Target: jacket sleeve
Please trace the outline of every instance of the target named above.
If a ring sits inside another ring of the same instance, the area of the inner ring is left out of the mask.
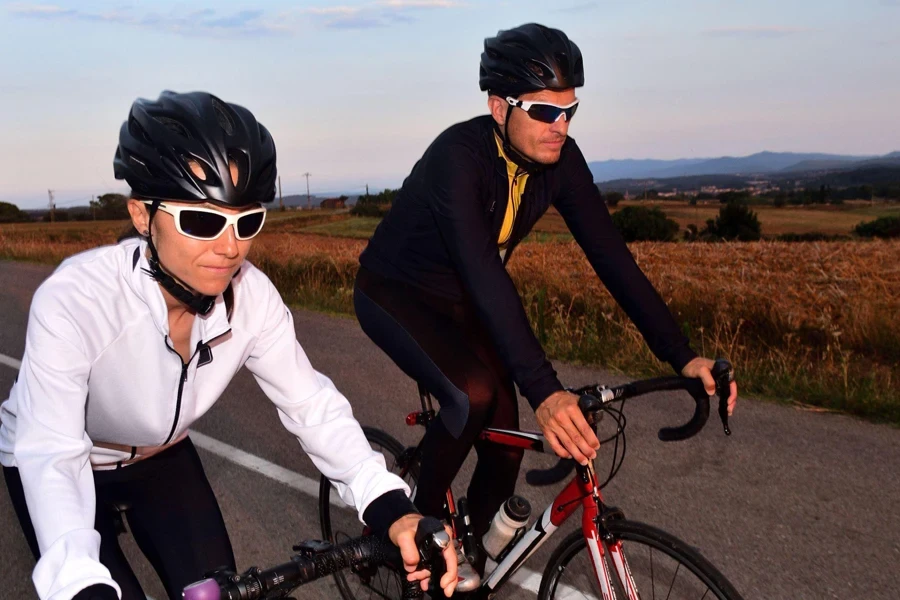
[[[108,570],[99,561],[100,534],[94,530],[96,498],[89,455],[92,445],[85,430],[85,413],[91,364],[85,353],[78,327],[52,290],[43,285],[35,295],[31,308],[26,337],[26,347],[17,382],[13,389],[16,410],[14,455],[21,479],[30,516],[42,554],[33,572],[33,582],[41,600],[68,600],[84,589],[93,585],[107,585],[119,591]]]
[[[484,212],[478,201],[481,191],[478,186],[478,174],[482,169],[469,148],[459,144],[447,145],[440,156],[430,158],[426,175],[429,185],[428,201],[441,234],[464,286],[473,301],[499,352],[521,392],[535,410],[550,394],[563,388],[532,330],[517,290],[500,258],[497,240],[492,237]]]
[[[680,331],[667,306],[637,264],[615,226],[596,186],[589,168],[579,148],[571,139],[562,172],[561,193],[554,203],[598,276],[614,298],[638,328],[651,350],[658,359],[669,363],[679,375],[682,368],[697,355],[689,346],[688,340]]]
[[[349,402],[336,388],[329,378],[313,369],[297,338],[291,313],[270,281],[257,271],[266,289],[267,297],[261,305],[265,307],[265,321],[245,364],[254,376],[263,391],[277,407],[280,419],[285,428],[297,437],[301,446],[319,470],[332,481],[343,502],[356,507],[361,522],[370,503],[392,490],[402,490],[407,497],[411,491],[403,480],[387,471],[383,456],[373,451],[353,415]],[[388,515],[384,518],[400,516],[383,507],[368,514]],[[385,528],[383,523],[368,523],[377,529]],[[414,511],[409,504],[403,504],[408,513]]]

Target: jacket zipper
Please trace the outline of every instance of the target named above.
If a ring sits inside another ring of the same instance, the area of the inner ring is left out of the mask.
[[[168,444],[172,439],[176,430],[178,421],[179,421],[182,402],[182,397],[184,385],[187,379],[187,372],[190,363],[200,350],[202,346],[207,345],[213,341],[225,335],[232,330],[228,330],[204,343],[203,340],[199,341],[195,349],[188,362],[185,363],[178,352],[170,345],[168,335],[164,336],[165,344],[168,349],[179,357],[182,366],[176,402],[176,409],[172,427],[165,441],[162,445]]]
[[[521,224],[524,218],[522,215],[522,210],[525,206],[526,196],[531,189],[527,185],[519,200],[519,206],[515,212],[509,238],[506,244],[506,251],[503,264],[507,265],[513,250],[520,240],[519,236],[521,228]],[[513,179],[513,185],[517,184],[517,179],[523,173],[519,168]]]

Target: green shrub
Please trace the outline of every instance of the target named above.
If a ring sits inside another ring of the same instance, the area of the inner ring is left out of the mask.
[[[643,241],[674,241],[680,228],[675,221],[667,218],[664,212],[657,207],[649,208],[641,206],[628,206],[612,215],[613,223],[622,235],[626,242]]]
[[[859,224],[854,230],[857,235],[867,238],[877,237],[883,239],[900,238],[900,217],[896,216],[885,216],[877,219]]]

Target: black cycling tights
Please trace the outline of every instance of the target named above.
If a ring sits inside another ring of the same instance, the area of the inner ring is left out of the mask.
[[[221,567],[236,568],[232,548],[220,510],[193,444],[187,439],[169,449],[135,464],[115,470],[93,472],[97,501],[95,527],[101,535],[100,560],[121,588],[123,600],[145,600],[146,596],[118,544],[116,524],[116,506],[126,506],[126,520],[135,540],[158,574],[171,600],[180,599],[185,586],[202,578],[205,572]],[[32,552],[38,559],[39,549],[26,505],[18,468],[3,468],[4,475],[15,510]]]
[[[440,517],[446,492],[473,445],[479,460],[467,493],[473,529],[477,539],[486,532],[491,518],[501,505],[514,491],[523,451],[475,440],[484,427],[518,429],[518,404],[513,383],[488,334],[471,306],[450,302],[403,283],[383,278],[365,269],[359,269],[354,292],[354,306],[362,329],[410,377],[423,384],[442,406],[439,415],[422,440],[422,465],[414,502],[422,513]]]

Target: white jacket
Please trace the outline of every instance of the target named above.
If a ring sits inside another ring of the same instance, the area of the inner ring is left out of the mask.
[[[296,338],[292,315],[266,275],[246,261],[232,284],[235,296],[230,322],[222,295],[208,315],[195,317],[190,341],[194,354],[187,366],[170,346],[167,310],[159,285],[141,270],[148,267],[143,240],[129,239],[117,245],[98,248],[66,259],[38,289],[32,301],[21,369],[7,401],[0,405],[0,464],[18,467],[42,556],[34,569],[33,580],[41,600],[68,600],[84,587],[103,583],[119,589],[98,559],[100,536],[94,529],[95,499],[92,469],[129,459],[129,454],[95,447],[93,442],[134,446],[158,446],[177,439],[214,404],[241,367],[245,365],[277,408],[282,424],[295,435],[318,469],[336,483],[338,494],[362,516],[370,501],[395,488],[410,492],[402,480],[386,471],[383,457],[370,448],[348,402],[327,377],[314,370]]]

